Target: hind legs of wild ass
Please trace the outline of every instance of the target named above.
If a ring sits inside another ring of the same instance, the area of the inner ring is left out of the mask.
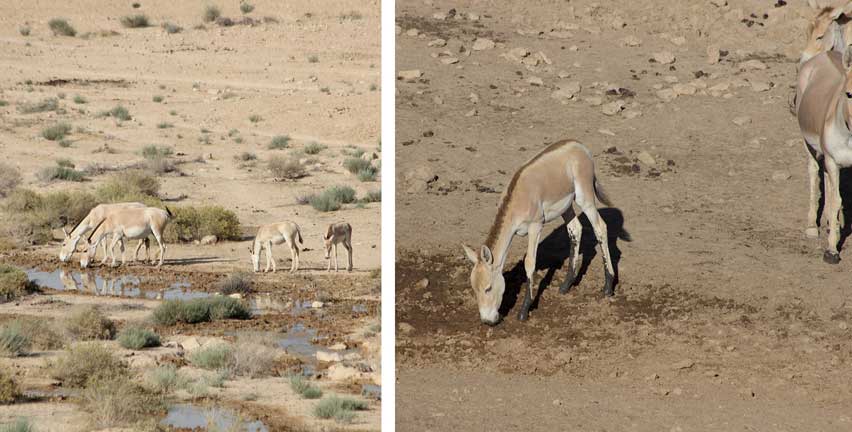
[[[271,267],[273,273],[277,271],[277,266],[274,258],[272,254],[272,243],[273,242],[269,241],[265,243],[267,264],[264,272],[269,272]]]
[[[835,161],[830,156],[826,155],[824,159],[825,172],[826,208],[826,214],[828,218],[829,227],[828,242],[823,258],[826,263],[833,264],[839,264],[840,258],[837,248],[839,240],[839,233],[843,218],[842,213],[842,202],[839,190],[839,168]]]
[[[819,173],[820,169],[819,162],[810,147],[805,141],[805,146],[809,154],[808,162],[809,184],[809,197],[810,197],[807,221],[807,226],[805,230],[806,237],[811,238],[815,238],[819,237],[817,214],[820,197],[819,182]]]
[[[607,227],[594,204],[583,208],[583,212],[591,223],[596,237],[600,246],[604,265],[605,276],[604,295],[608,297],[614,295],[614,271],[608,246],[608,236]]]
[[[532,292],[534,284],[533,278],[535,273],[537,249],[539,244],[542,227],[542,223],[530,223],[528,230],[528,236],[529,236],[527,253],[525,257],[524,263],[527,279],[527,288],[524,293],[524,299],[519,312],[518,319],[523,322],[528,318],[529,310],[532,304],[533,294]]]
[[[565,222],[570,242],[570,247],[568,260],[568,267],[565,279],[559,289],[559,294],[566,294],[573,284],[576,278],[577,272],[579,269],[579,250],[582,232],[582,225],[573,210],[569,209],[562,217]]]
[[[291,267],[290,272],[294,273],[298,270],[299,266],[299,253],[298,248],[294,244],[290,244],[291,258]]]

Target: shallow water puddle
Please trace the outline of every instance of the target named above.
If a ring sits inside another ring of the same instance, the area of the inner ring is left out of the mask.
[[[362,395],[368,398],[376,399],[377,400],[381,400],[381,386],[376,385],[372,384],[362,384]]]
[[[160,423],[161,425],[179,429],[224,430],[238,430],[250,432],[268,432],[269,429],[260,421],[246,421],[232,411],[222,409],[215,407],[201,407],[189,404],[177,404],[170,407],[166,416]]]
[[[32,268],[24,270],[30,281],[41,287],[59,291],[75,291],[86,294],[138,298],[144,298],[154,300],[186,300],[209,297],[210,293],[190,290],[191,284],[186,281],[175,282],[158,290],[141,290],[140,286],[142,281],[140,277],[133,275],[126,275],[115,277],[102,277],[94,271],[67,272],[63,269],[58,269],[51,271],[42,271]]]

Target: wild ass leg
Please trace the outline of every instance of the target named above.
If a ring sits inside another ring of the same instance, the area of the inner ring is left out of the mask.
[[[297,251],[295,246],[291,243],[290,242],[291,260],[291,267],[290,271],[291,273],[295,272],[298,268],[298,251]]]
[[[115,247],[117,243],[118,243],[122,240],[121,236],[117,235],[115,235],[109,247],[112,258],[111,266],[114,267],[117,265],[115,253]]]
[[[272,265],[272,271],[273,273],[277,271],[277,267],[276,262],[272,254],[272,248],[273,244],[270,240],[267,244],[267,255]]]
[[[335,272],[337,272],[339,271],[338,260],[338,248],[337,244],[335,244],[333,245],[334,251],[334,256]]]
[[[353,268],[352,247],[350,242],[344,242],[344,246],[348,253],[348,270],[350,273],[353,269]]]
[[[148,249],[147,245],[148,239],[146,238],[144,239],[140,239],[135,249],[133,262],[137,262],[138,260],[138,255],[140,250],[144,243],[146,246],[146,254]]]
[[[819,181],[819,163],[813,151],[805,141],[806,148],[809,154],[808,162],[809,184],[809,189],[810,197],[807,224],[805,232],[806,237],[815,238],[819,237],[817,213],[820,198]]]
[[[579,250],[582,232],[582,226],[572,207],[561,216],[566,223],[566,228],[571,243],[570,245],[568,261],[568,267],[565,281],[560,285],[559,294],[567,293],[574,282],[579,268]]]
[[[600,215],[595,204],[594,197],[590,200],[585,196],[592,194],[578,194],[578,203],[592,225],[595,235],[600,245],[602,256],[604,263],[605,277],[604,296],[612,296],[614,293],[613,287],[614,281],[614,271],[608,247],[608,238],[607,227]]]
[[[842,210],[842,204],[839,189],[839,168],[830,156],[826,155],[824,159],[825,172],[826,176],[826,207],[829,225],[828,245],[823,258],[826,263],[833,264],[838,264],[840,259],[837,247],[839,240],[840,213]]]
[[[166,248],[162,237],[162,233],[152,230],[152,232],[159,247],[159,261],[156,267],[160,267],[163,265]]]
[[[528,248],[524,263],[527,279],[527,288],[524,293],[524,299],[518,317],[519,321],[524,321],[528,319],[529,308],[532,304],[535,268],[536,264],[536,256],[542,228],[542,224],[538,223],[530,223],[528,231]]]

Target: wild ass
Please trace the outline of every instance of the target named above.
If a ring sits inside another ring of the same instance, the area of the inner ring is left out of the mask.
[[[103,204],[98,205],[91,210],[83,220],[73,227],[70,233],[63,227],[64,240],[59,255],[61,262],[67,262],[72,256],[76,249],[81,238],[114,211],[127,208],[143,208],[147,207],[145,204],[137,202],[129,202],[127,203]],[[138,252],[144,243],[146,247],[146,262],[149,256],[148,247],[148,239],[140,239],[134,256],[134,260],[138,259]],[[106,241],[103,245],[104,252],[104,256],[101,262],[102,264],[106,262],[108,257]]]
[[[812,23],[809,23],[806,33],[807,40],[805,48],[802,53],[799,62],[800,66],[815,56],[821,53],[833,50],[843,53],[848,45],[846,41],[851,35],[845,35],[844,28],[852,16],[852,1],[848,1],[845,5],[836,7],[827,7],[820,9]]]
[[[277,271],[275,260],[272,255],[272,246],[284,243],[288,243],[291,253],[291,273],[297,271],[299,266],[299,253],[303,242],[298,224],[288,221],[264,225],[259,228],[253,243],[253,248],[248,248],[251,255],[254,272],[258,272],[261,252],[265,247],[266,253],[266,265],[265,272],[269,272],[271,267],[273,272]]]
[[[330,253],[333,247],[334,253],[334,260],[335,272],[339,271],[338,262],[337,244],[342,243],[348,254],[348,266],[347,271],[353,271],[353,262],[352,255],[353,251],[351,242],[352,228],[350,224],[345,222],[340,222],[328,225],[326,233],[323,236],[325,251],[325,258],[328,262],[327,271],[331,269]]]
[[[612,297],[614,273],[608,248],[607,226],[596,208],[596,198],[607,205],[611,205],[596,180],[591,152],[579,142],[572,140],[563,140],[550,145],[517,170],[503,194],[494,221],[484,245],[477,252],[466,245],[462,245],[466,255],[473,264],[470,280],[478,302],[481,322],[495,326],[501,318],[498,311],[505,289],[505,283],[502,271],[512,239],[515,235],[524,236],[529,235],[527,251],[524,262],[528,285],[518,317],[522,321],[527,319],[532,300],[533,280],[536,264],[536,254],[544,224],[560,216],[565,220],[571,244],[569,251],[567,278],[560,286],[560,293],[565,293],[574,281],[579,262],[579,248],[582,231],[582,226],[571,204],[576,203],[582,213],[586,215],[600,244],[605,268],[604,294]]]
[[[80,263],[82,268],[88,267],[90,261],[94,256],[98,244],[112,234],[112,240],[108,248],[112,257],[111,265],[116,266],[116,258],[114,249],[116,244],[121,243],[122,265],[126,264],[124,244],[123,239],[143,239],[153,234],[160,250],[158,267],[162,266],[164,260],[165,248],[163,236],[167,223],[173,215],[167,206],[165,210],[151,207],[135,208],[120,209],[112,212],[94,228],[87,241],[88,249],[81,259]],[[93,243],[92,238],[96,239]]]
[[[819,198],[819,184],[820,158],[825,175],[825,205],[824,212],[829,224],[828,244],[823,257],[824,261],[831,264],[837,264],[840,259],[837,247],[839,239],[839,228],[843,223],[842,204],[839,188],[839,168],[852,166],[852,133],[849,126],[850,112],[849,103],[852,103],[852,75],[848,72],[842,55],[834,50],[816,56],[804,64],[799,73],[797,85],[797,102],[796,111],[799,125],[810,156],[808,162],[810,197],[806,235],[810,237],[818,237],[817,221],[817,210]]]

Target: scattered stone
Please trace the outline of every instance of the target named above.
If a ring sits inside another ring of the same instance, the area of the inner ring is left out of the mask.
[[[443,64],[448,65],[455,64],[459,62],[459,59],[455,57],[446,57],[442,59],[441,60],[441,61]]]
[[[654,53],[653,58],[656,62],[665,65],[674,63],[676,59],[675,58],[674,54],[668,51],[661,51],[663,52]]]
[[[397,325],[399,332],[403,334],[408,334],[412,333],[415,329],[411,324],[404,322],[399,322]]]
[[[547,57],[545,53],[541,51],[540,50],[537,54],[537,55],[541,61],[542,62],[548,65],[552,65],[552,61],[551,59]]]
[[[718,7],[723,7],[727,6],[727,0],[710,0],[710,3]]]
[[[420,289],[425,289],[429,287],[430,282],[428,278],[424,278],[417,282],[416,286]]]
[[[551,403],[555,406],[562,406],[563,403],[562,400],[558,399],[556,399]]]
[[[731,121],[738,126],[743,126],[751,123],[751,118],[747,116],[738,116]]]
[[[598,106],[602,105],[603,101],[603,99],[599,96],[591,96],[586,98],[583,100],[591,106]]]
[[[598,132],[604,135],[611,136],[616,136],[616,134],[612,131],[608,129],[599,129]]]
[[[706,62],[711,65],[715,64],[719,62],[721,58],[719,46],[712,45],[707,47],[707,57]]]
[[[640,39],[633,35],[630,35],[622,39],[622,43],[624,46],[633,47],[637,47],[639,46],[643,43]]]
[[[625,103],[621,100],[617,100],[606,104],[602,106],[602,113],[608,116],[612,116],[617,114],[624,110]]]
[[[318,309],[323,307],[324,305],[324,303],[320,301],[313,301],[311,304],[311,308]]]
[[[439,38],[432,41],[431,41],[426,45],[429,47],[442,47],[446,46],[446,40]]]
[[[476,109],[473,109],[465,113],[465,117],[472,117],[477,115],[478,113]]]
[[[577,81],[571,81],[567,82],[564,82],[557,84],[557,90],[551,93],[551,97],[558,99],[572,99],[579,94],[581,90],[581,84]]]
[[[685,44],[686,42],[686,38],[682,36],[678,36],[671,39],[670,38],[670,42],[677,46],[681,46]]]
[[[760,81],[753,81],[755,82],[751,82],[751,87],[753,91],[758,92],[762,92],[770,90],[772,87],[772,83],[768,82]]]
[[[361,372],[357,369],[353,367],[343,365],[343,364],[336,363],[330,367],[326,370],[325,375],[329,380],[334,381],[348,381],[357,378],[361,376]]]
[[[695,361],[691,359],[684,359],[684,360],[677,362],[676,363],[672,365],[672,369],[677,370],[688,369],[693,367],[695,363]]]
[[[790,173],[781,171],[776,171],[772,173],[771,179],[774,181],[784,181],[789,179],[792,177]]]
[[[217,236],[213,235],[208,235],[204,237],[200,240],[200,244],[203,245],[212,245],[217,244],[218,240]]]
[[[316,356],[317,360],[321,362],[339,362],[343,359],[339,353],[333,352],[317,351]]]
[[[666,102],[672,101],[673,100],[677,97],[677,93],[672,89],[663,89],[656,92],[656,96]]]
[[[521,62],[524,58],[528,57],[530,53],[528,49],[519,47],[518,48],[514,48],[509,51],[505,54],[504,53],[505,58],[518,62]]]
[[[475,93],[470,93],[468,97],[471,103],[476,104],[480,101],[479,96]]]
[[[413,81],[419,79],[423,75],[422,71],[416,69],[414,70],[404,70],[398,72],[398,77],[403,80],[408,81]]]
[[[624,19],[618,16],[616,16],[611,19],[609,24],[612,28],[617,30],[626,27],[627,23]]]
[[[637,156],[638,160],[646,165],[655,165],[656,161],[654,157],[649,153],[645,151],[641,151]]]
[[[527,79],[527,81],[530,85],[535,86],[543,86],[543,80],[539,77],[531,76],[531,77]]]
[[[408,30],[407,29],[406,34],[407,36],[416,37],[419,35],[419,30],[415,28],[412,28]]]
[[[483,38],[478,38],[473,42],[472,50],[476,51],[480,51],[492,49],[495,47],[495,43],[492,40]]]
[[[748,70],[763,70],[767,69],[766,64],[759,60],[754,59],[742,62],[737,66],[741,69]]]
[[[691,84],[675,84],[672,89],[678,96],[683,95],[691,95],[695,94],[697,90],[695,86]]]

